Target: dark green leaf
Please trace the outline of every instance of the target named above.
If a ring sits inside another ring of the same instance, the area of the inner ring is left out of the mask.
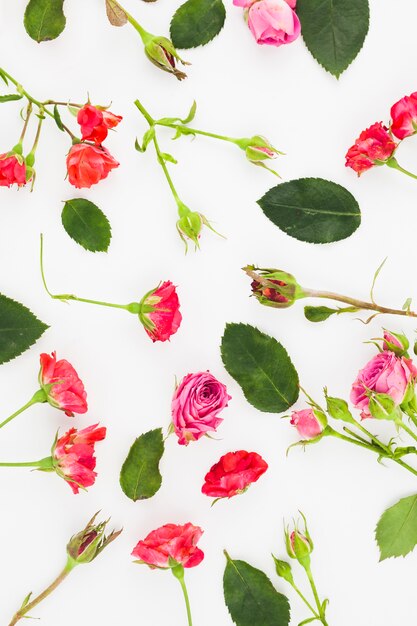
[[[0,95],[0,103],[6,102],[19,100],[22,99],[23,96],[19,94],[8,94],[4,95]]]
[[[387,558],[394,557],[405,556],[414,549],[417,542],[417,495],[413,495],[402,499],[384,512],[379,521],[376,528],[376,538],[379,548],[381,561]]]
[[[301,22],[303,38],[308,49],[314,58],[328,71],[337,77],[348,67],[358,54],[362,47],[369,29],[369,5],[368,0],[299,0],[297,4],[297,13]]]
[[[106,252],[109,246],[111,238],[111,228],[108,220],[104,213],[92,202],[82,198],[76,198],[65,202],[61,217],[63,226],[70,237],[86,249],[93,252],[101,251]]]
[[[331,315],[335,314],[339,310],[334,309],[324,306],[305,306],[304,311],[305,316],[309,321],[314,322],[319,322],[327,320]]]
[[[64,0],[29,0],[24,17],[24,25],[26,30],[30,37],[39,43],[57,38],[65,28],[66,20],[63,10],[63,4]]]
[[[239,383],[247,400],[260,411],[278,413],[285,411],[295,403],[299,394],[298,375],[284,347],[274,338],[263,333],[256,328],[248,324],[227,324],[222,340],[221,352],[224,365],[229,374]]]
[[[63,131],[65,130],[63,125],[59,111],[57,105],[55,105],[53,111],[54,118],[57,125],[60,130]]]
[[[206,44],[214,38],[220,32],[223,27],[226,15],[225,8],[222,0],[188,0],[184,4],[179,7],[172,19],[170,28],[171,38],[175,47],[182,49],[187,49]]]
[[[134,501],[150,498],[159,490],[162,482],[162,477],[159,470],[159,463],[164,452],[164,444],[163,440],[162,429],[160,428],[145,433],[135,440],[122,467],[120,477],[120,484],[123,491],[128,497]]]
[[[287,234],[299,240],[314,243],[328,243],[338,241],[348,237],[359,227],[361,220],[361,215],[359,206],[353,195],[343,187],[333,182],[318,178],[302,178],[277,185],[269,190],[258,202],[267,217],[277,226]]]
[[[0,294],[0,364],[10,361],[25,351],[39,339],[48,326],[35,317],[35,315],[26,307],[20,303],[13,300],[4,295]]]
[[[269,579],[263,572],[240,560],[232,560],[227,555],[227,563],[223,580],[225,601],[232,619],[237,626],[288,626],[290,619],[290,609],[288,599],[276,590]]]
[[[113,26],[120,27],[127,23],[127,16],[125,12],[120,5],[116,3],[112,0],[106,0],[106,10],[109,21]]]

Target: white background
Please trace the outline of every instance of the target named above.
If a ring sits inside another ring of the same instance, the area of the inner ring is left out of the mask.
[[[303,386],[321,402],[324,384],[335,395],[347,396],[357,370],[375,353],[364,341],[381,333],[381,324],[414,337],[415,321],[380,317],[367,326],[346,316],[316,326],[304,320],[302,303],[284,311],[260,307],[249,295],[249,282],[239,268],[250,262],[294,272],[301,284],[367,298],[374,271],[386,254],[389,258],[375,292],[381,303],[400,307],[406,298],[415,296],[417,182],[384,167],[358,178],[344,167],[344,154],[361,130],[377,120],[388,121],[390,105],[416,89],[415,1],[403,0],[392,13],[392,2],[371,0],[371,26],[363,51],[338,82],[311,58],[302,41],[277,49],[257,46],[242,19],[242,12],[228,1],[226,26],[217,40],[204,48],[182,54],[193,63],[183,84],[153,67],[143,55],[141,42],[132,28],[115,29],[107,23],[103,0],[66,0],[67,27],[57,41],[37,45],[25,33],[22,22],[25,0],[2,1],[0,9],[0,63],[37,98],[82,101],[89,95],[94,103],[108,104],[125,119],[105,143],[122,165],[99,185],[79,193],[64,179],[68,138],[47,119],[37,156],[35,191],[0,190],[0,290],[27,305],[51,327],[30,351],[0,368],[1,418],[25,403],[36,389],[39,353],[53,351],[74,363],[88,391],[89,413],[71,420],[47,405],[34,407],[1,432],[0,460],[35,460],[48,454],[56,428],[81,427],[99,421],[108,427],[108,439],[97,447],[98,482],[87,492],[77,496],[57,477],[22,469],[1,469],[0,478],[2,510],[0,527],[2,595],[0,624],[6,625],[28,591],[40,592],[64,565],[66,541],[99,509],[125,532],[91,565],[78,568],[60,589],[32,612],[46,626],[135,624],[185,626],[186,618],[178,583],[168,574],[133,565],[130,552],[138,540],[163,523],[192,521],[206,529],[200,544],[206,555],[202,565],[186,573],[196,626],[231,625],[222,595],[223,548],[267,572],[278,589],[290,595],[294,626],[308,615],[286,584],[275,576],[270,553],[285,556],[282,523],[304,510],[316,545],[312,563],[321,596],[330,598],[328,617],[330,626],[410,626],[416,622],[415,577],[417,554],[380,563],[372,532],[382,511],[399,499],[417,490],[416,480],[400,468],[379,466],[371,454],[332,440],[284,456],[287,447],[296,440],[296,432],[277,415],[259,413],[244,400],[240,387],[224,372],[218,346],[227,321],[253,323],[285,344],[298,370]],[[320,176],[345,185],[359,200],[363,216],[361,228],[348,240],[333,245],[313,246],[289,238],[266,219],[255,201],[277,182],[271,174],[249,164],[234,146],[200,138],[170,143],[170,133],[161,132],[160,143],[180,160],[170,169],[184,203],[208,216],[227,240],[204,231],[199,252],[186,255],[175,230],[175,207],[152,149],[143,156],[134,151],[134,141],[147,127],[132,102],[138,96],[156,117],[184,115],[195,97],[199,106],[194,126],[236,136],[264,133],[285,154],[276,164],[284,180],[306,176]],[[149,429],[168,424],[174,377],[207,368],[227,385],[232,398],[216,441],[205,439],[184,449],[170,437],[162,464],[163,486],[152,500],[134,503],[125,497],[118,484],[120,467],[134,438]],[[163,278],[178,284],[184,320],[180,330],[170,343],[153,345],[135,318],[122,311],[51,301],[42,288],[38,264],[39,232],[45,234],[45,261],[50,290],[124,303],[139,299]],[[243,496],[211,506],[200,490],[205,472],[225,451],[243,449],[258,451],[269,462],[269,472]],[[110,218],[114,235],[108,254],[87,253],[67,236],[60,222],[62,201],[79,196],[95,201]],[[181,2],[125,0],[126,6],[151,32],[167,34],[170,17]],[[0,151],[7,151],[18,139],[21,123],[18,103],[8,103],[0,109]],[[402,165],[417,171],[417,138],[406,142],[397,156]]]

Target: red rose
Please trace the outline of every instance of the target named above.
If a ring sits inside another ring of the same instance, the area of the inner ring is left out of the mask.
[[[23,158],[19,157],[15,154],[0,154],[0,186],[4,186],[11,187],[15,182],[19,187],[25,185],[26,181],[26,166]]]
[[[138,542],[131,555],[147,564],[152,568],[171,568],[170,559],[177,564],[181,564],[184,568],[190,568],[199,565],[204,557],[204,553],[196,545],[203,533],[202,529],[190,523],[183,525],[167,524],[149,533],[145,539]]]
[[[182,320],[182,316],[179,310],[180,305],[175,286],[169,281],[165,281],[155,289],[148,293],[140,303],[140,309],[139,318],[147,333],[151,338],[153,342],[169,340],[172,335],[176,333]]]
[[[80,109],[77,116],[77,120],[81,128],[83,140],[93,141],[97,144],[101,144],[106,138],[108,134],[108,129],[116,127],[123,118],[108,111],[102,110],[90,104],[87,104]]]
[[[119,166],[119,164],[105,147],[95,146],[85,143],[77,143],[72,146],[68,154],[66,163],[69,177],[69,182],[77,188],[90,188],[93,184],[97,184],[101,180],[106,178],[111,170]]]
[[[374,166],[386,163],[392,156],[397,146],[387,128],[380,122],[378,122],[362,132],[354,144],[348,151],[346,155],[346,166],[351,168],[360,175]]]
[[[417,129],[417,91],[408,96],[404,97],[393,105],[391,109],[391,117],[392,119],[391,130],[394,135],[401,140],[416,133]]]
[[[248,452],[242,450],[234,452],[230,452],[221,457],[219,461],[211,467],[210,471],[205,475],[205,482],[202,488],[202,493],[209,496],[217,498],[230,498],[243,492],[264,473],[268,468],[267,464],[260,455],[254,452]]]
[[[74,428],[70,429],[67,433],[58,439],[53,450],[54,465],[56,472],[66,480],[75,494],[79,493],[79,488],[86,488],[94,484],[97,475],[94,471],[96,463],[96,459],[94,455],[94,449],[95,443],[104,439],[106,435],[106,427],[97,428],[97,423],[79,431]]]
[[[87,395],[85,391],[84,386],[73,366],[66,359],[56,360],[56,353],[52,352],[51,356],[45,353],[40,354],[40,359],[41,367],[39,375],[39,379],[42,389],[45,391],[49,404],[64,411],[69,416],[73,416],[74,412],[80,414],[87,412]]]

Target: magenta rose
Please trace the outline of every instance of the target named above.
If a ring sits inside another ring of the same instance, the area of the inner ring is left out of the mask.
[[[324,428],[312,409],[305,409],[300,411],[295,411],[292,413],[290,423],[295,426],[302,439],[306,440],[314,438],[320,435]]]
[[[362,370],[360,370],[356,379],[352,386],[350,398],[355,407],[361,410],[361,415],[362,419],[372,416],[369,411],[369,399],[367,392],[371,391],[389,395],[397,405],[401,404],[404,398],[409,383],[414,384],[417,376],[417,370],[412,361],[407,358],[398,356],[393,352],[384,350],[371,359]]]
[[[279,46],[290,43],[297,39],[301,31],[301,26],[300,21],[294,9],[296,4],[295,0],[256,0],[256,1],[244,4],[247,11],[247,22],[250,29],[258,44],[263,44],[275,46]]]
[[[226,386],[218,381],[209,371],[185,375],[175,391],[171,404],[173,426],[180,445],[187,445],[191,441],[195,441],[209,432],[214,432],[223,420],[217,416],[227,405],[231,398],[227,392]]]

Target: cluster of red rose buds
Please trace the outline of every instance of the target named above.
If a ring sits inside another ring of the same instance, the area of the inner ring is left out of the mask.
[[[417,132],[417,91],[409,96],[405,96],[391,107],[391,120],[388,127],[381,122],[377,122],[362,132],[352,147],[348,151],[346,155],[346,167],[352,168],[359,176],[364,172],[369,170],[375,166],[386,165],[403,173],[413,178],[417,178],[417,176],[406,170],[399,165],[394,155],[400,144],[404,139],[413,135]]]
[[[83,105],[50,100],[40,101],[31,96],[13,77],[0,67],[0,76],[7,85],[13,84],[17,93],[3,97],[11,101],[25,99],[27,103],[24,114],[24,122],[21,134],[17,143],[8,151],[0,154],[0,186],[10,187],[15,184],[20,188],[32,181],[32,188],[36,174],[34,166],[36,153],[44,120],[48,117],[54,120],[59,129],[67,133],[71,139],[72,145],[68,153],[66,162],[69,182],[77,188],[89,188],[94,184],[107,177],[110,171],[120,165],[102,144],[108,135],[108,130],[116,127],[123,118],[108,111],[106,107],[90,105],[90,101]],[[60,111],[65,108],[75,115],[81,131],[81,138],[77,137],[62,121]],[[33,115],[38,119],[35,135],[31,149],[26,153],[24,145]]]

